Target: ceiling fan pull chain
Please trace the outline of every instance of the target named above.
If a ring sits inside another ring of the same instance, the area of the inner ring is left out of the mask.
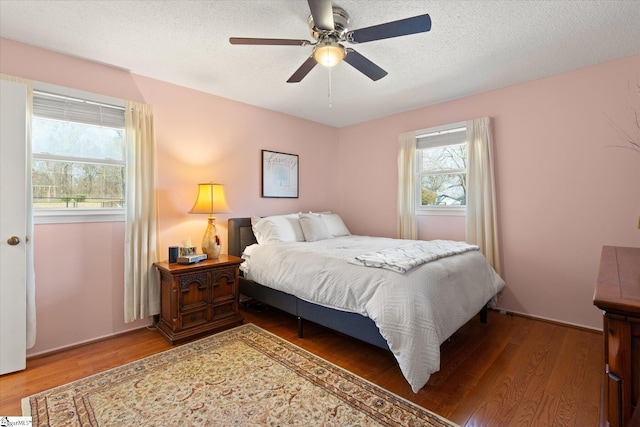
[[[330,66],[328,69],[329,74],[328,85],[328,92],[329,104],[329,108],[332,108],[332,71],[331,73],[332,68]]]

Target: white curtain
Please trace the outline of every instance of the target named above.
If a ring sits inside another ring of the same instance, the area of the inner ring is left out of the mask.
[[[494,175],[492,125],[490,117],[485,117],[467,121],[467,154],[468,158],[467,173],[467,183],[466,241],[478,245],[488,261],[499,274],[500,272],[500,261],[498,240],[497,217]]]
[[[32,179],[31,174],[32,156],[31,133],[31,127],[33,108],[33,81],[22,78],[5,74],[0,74],[1,79],[24,84],[27,86],[27,123],[26,134],[27,138],[26,155],[26,198],[27,202],[26,211],[26,225],[27,229],[26,254],[26,312],[27,320],[26,347],[30,348],[34,346],[36,341],[36,315],[35,292],[34,245],[33,197],[32,192]]]
[[[397,204],[398,226],[397,228],[398,238],[405,239],[417,239],[417,230],[415,213],[416,207],[415,173],[416,169],[415,161],[416,147],[415,131],[403,133],[398,136],[399,151],[398,158],[398,199]]]
[[[125,237],[125,323],[160,313],[158,275],[153,265],[159,255],[158,228],[156,153],[153,114],[153,106],[127,101],[125,114],[126,128],[126,214]]]

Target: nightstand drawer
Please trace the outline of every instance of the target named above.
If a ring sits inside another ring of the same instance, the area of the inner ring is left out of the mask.
[[[213,307],[213,320],[217,319],[231,315],[235,314],[233,303],[234,302],[231,302],[227,304],[218,305]]]
[[[198,326],[207,323],[208,319],[208,312],[209,310],[206,306],[204,309],[190,312],[186,312],[181,315],[181,328],[186,329]]]

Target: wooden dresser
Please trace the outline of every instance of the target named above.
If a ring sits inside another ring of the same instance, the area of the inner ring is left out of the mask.
[[[205,260],[194,264],[184,265],[174,263],[158,262],[154,264],[159,269],[161,280],[161,311],[157,329],[171,344],[218,330],[242,324],[244,319],[239,313],[238,305],[239,293],[239,266],[243,260],[232,255],[221,254],[218,260]]]
[[[598,278],[594,296],[594,304],[604,311],[604,325],[605,373],[603,389],[603,404],[604,426],[640,426],[640,248],[603,246]]]

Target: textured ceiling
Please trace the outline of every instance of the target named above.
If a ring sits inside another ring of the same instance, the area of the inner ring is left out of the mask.
[[[599,1],[373,1],[349,0],[333,1],[351,15],[350,30],[427,13],[433,22],[430,32],[350,46],[387,71],[387,76],[375,83],[344,62],[329,70],[318,65],[301,83],[291,84],[285,82],[310,54],[312,46],[231,46],[227,39],[232,36],[305,39],[312,40],[306,21],[310,13],[305,0],[134,1],[70,0],[0,0],[0,36],[10,39],[125,69],[131,72],[337,127],[353,124],[591,65],[640,53],[640,1]]]

